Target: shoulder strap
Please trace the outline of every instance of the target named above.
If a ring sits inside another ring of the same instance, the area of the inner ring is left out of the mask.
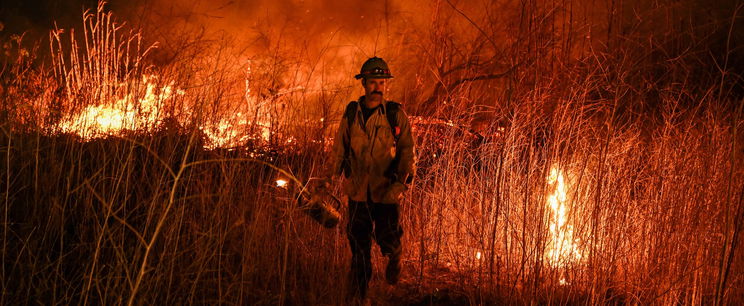
[[[356,101],[351,101],[347,106],[346,108],[344,117],[345,117],[348,123],[349,128],[353,125],[356,118],[356,115],[358,107],[358,102]]]
[[[344,115],[344,120],[347,120],[349,131],[357,116],[356,115],[358,107],[358,101],[351,101],[347,106]],[[344,158],[341,165],[341,170],[344,176],[347,178],[350,176],[351,170],[349,159],[349,154],[350,149],[346,146],[344,146]]]
[[[391,131],[394,137],[396,145],[401,133],[400,125],[399,127],[397,114],[401,108],[401,104],[393,101],[388,101],[386,105],[386,116],[388,121],[391,128]]]

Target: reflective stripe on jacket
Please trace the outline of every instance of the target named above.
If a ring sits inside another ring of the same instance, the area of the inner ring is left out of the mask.
[[[387,101],[373,112],[369,119],[365,122],[362,114],[361,107],[357,105],[356,116],[351,127],[348,119],[344,116],[341,121],[333,144],[330,168],[330,176],[342,174],[346,152],[347,154],[347,176],[344,191],[352,201],[367,201],[367,190],[370,191],[371,200],[376,203],[397,203],[400,194],[407,189],[406,183],[411,181],[415,173],[415,153],[414,142],[407,116],[401,107],[397,113],[397,123],[400,129],[400,134],[397,145],[385,112]],[[399,156],[400,160],[396,169],[389,169],[395,156]],[[359,100],[360,106],[363,100],[363,95]]]

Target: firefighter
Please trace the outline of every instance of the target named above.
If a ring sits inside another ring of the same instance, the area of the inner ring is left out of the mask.
[[[388,81],[392,76],[386,62],[382,58],[374,57],[367,60],[355,78],[360,80],[365,94],[356,101],[350,102],[340,123],[333,146],[330,167],[326,176],[326,186],[330,183],[333,177],[343,175],[345,179],[344,192],[348,197],[347,235],[352,253],[349,296],[364,299],[372,275],[371,248],[373,240],[378,244],[383,255],[387,257],[385,276],[388,283],[392,285],[396,284],[400,275],[403,229],[400,224],[400,205],[403,193],[407,190],[413,179],[415,168],[415,153],[414,142],[407,116],[398,103],[384,100],[384,95]]]

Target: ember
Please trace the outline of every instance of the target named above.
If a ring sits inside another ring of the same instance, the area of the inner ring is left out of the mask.
[[[286,188],[288,183],[286,180],[282,179],[278,179],[277,181],[276,179],[276,186],[282,188]]]

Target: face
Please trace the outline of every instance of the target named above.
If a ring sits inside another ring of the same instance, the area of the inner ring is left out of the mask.
[[[385,91],[386,83],[386,79],[379,79],[371,78],[369,79],[363,79],[362,82],[365,91],[366,101],[374,103],[381,103],[383,100],[383,95]]]

